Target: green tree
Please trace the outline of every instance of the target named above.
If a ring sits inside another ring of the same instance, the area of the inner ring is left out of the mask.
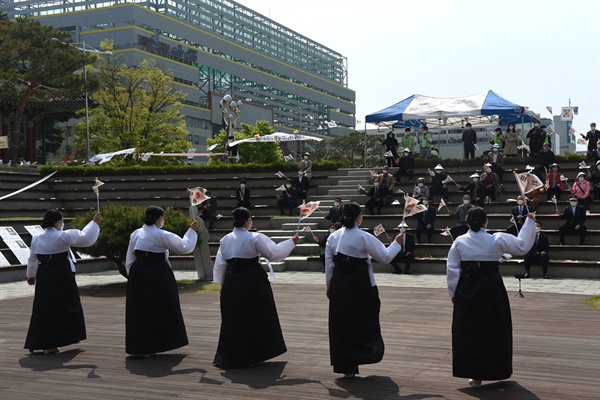
[[[120,273],[127,278],[125,266],[125,261],[131,233],[144,225],[143,224],[146,207],[140,206],[125,206],[111,203],[100,209],[103,217],[100,226],[100,236],[93,246],[77,250],[95,257],[105,257],[115,263]],[[192,221],[177,210],[166,208],[165,213],[165,222],[164,229],[174,233],[183,237]],[[74,228],[81,229],[92,219],[97,210],[93,210],[84,215],[77,216],[71,223]]]
[[[69,42],[71,38],[70,33],[43,25],[38,21],[27,18],[20,18],[9,20],[0,18],[0,96],[17,100],[17,105],[13,114],[13,123],[12,130],[9,136],[10,159],[16,163],[21,133],[21,128],[26,108],[34,98],[38,102],[62,97],[71,99],[85,92],[83,75],[74,73],[86,63],[91,62],[96,56],[78,50],[61,42]],[[88,79],[88,88],[92,88],[94,84],[93,79]]]
[[[330,160],[342,162],[345,167],[354,167],[365,166],[365,154],[366,156],[366,166],[377,165],[383,153],[379,144],[375,136],[366,137],[364,132],[353,131],[347,136],[343,136],[332,139],[330,145],[334,150],[330,152]],[[366,141],[366,154],[365,151],[365,139]]]
[[[239,163],[246,163],[269,164],[282,160],[282,154],[278,143],[273,142],[271,143],[263,142],[261,143],[243,143],[238,145],[238,152],[240,156]],[[242,131],[234,133],[235,140],[240,140],[260,136],[264,136],[275,132],[266,120],[258,120],[254,126],[242,123]],[[225,146],[227,139],[227,132],[222,129],[216,137],[207,139],[207,145],[219,144],[213,151],[219,153],[227,152]],[[223,157],[210,157],[207,165],[216,165],[223,164]]]
[[[125,56],[114,56],[110,55],[96,62],[97,72],[101,89],[93,94],[93,99],[97,106],[90,111],[90,124],[91,150],[96,153],[105,153],[135,147],[139,154],[150,152],[156,153],[185,152],[191,144],[186,138],[188,134],[183,115],[180,110],[185,95],[174,87],[171,72],[165,73],[156,66],[156,59],[143,60],[136,68],[129,68],[125,63]],[[159,164],[184,162],[182,158],[151,157],[147,164]],[[85,122],[77,125],[77,138],[82,144],[85,138]],[[102,50],[112,50],[112,41],[104,41],[101,45]]]

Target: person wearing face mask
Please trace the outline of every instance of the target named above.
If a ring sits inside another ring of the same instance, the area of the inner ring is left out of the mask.
[[[469,229],[466,221],[467,215],[470,209],[474,207],[471,203],[471,196],[467,195],[463,195],[463,204],[460,204],[454,212],[449,211],[449,216],[453,217],[458,218],[458,223],[450,228],[450,234],[455,241],[457,237],[465,234]]]
[[[591,187],[590,183],[585,178],[585,172],[580,172],[577,176],[574,184],[570,189],[571,194],[577,197],[578,201],[582,204],[586,211],[586,215],[590,215],[589,205],[591,200],[590,197]]]
[[[401,179],[404,175],[408,177],[408,182],[412,182],[414,175],[414,167],[415,163],[414,158],[411,153],[408,147],[403,149],[403,153],[402,157],[398,160],[398,169],[395,174],[395,177],[394,181],[399,184],[401,183]]]
[[[250,202],[250,189],[247,188],[246,182],[245,180],[241,180],[239,186],[239,187],[236,191],[236,200],[237,198],[236,208],[239,207],[244,207],[249,208],[251,207]]]
[[[388,190],[381,187],[377,179],[378,178],[374,178],[373,185],[367,194],[371,198],[364,204],[371,215],[375,215],[374,208],[377,208],[377,215],[381,215],[381,210],[385,203],[385,199],[386,199],[388,195]]]
[[[540,126],[539,120],[534,122],[534,127],[528,132],[526,137],[529,139],[529,147],[530,147],[529,151],[530,155],[534,157],[541,150],[546,138],[546,134],[544,130]]]
[[[205,195],[210,198],[198,205],[198,210],[201,211],[200,217],[202,218],[205,223],[208,223],[208,229],[212,230],[215,222],[217,218],[217,209],[218,205],[217,198],[213,196],[210,190],[206,190]]]
[[[515,129],[515,125],[511,123],[508,127],[506,131],[504,135],[505,142],[504,140],[505,145],[503,151],[503,155],[508,157],[517,156],[518,138],[519,133]]]
[[[428,131],[428,127],[423,125],[422,130],[418,137],[419,151],[419,157],[424,159],[425,158],[431,158],[431,149],[435,146],[431,135]]]
[[[320,239],[316,236],[313,235],[313,239],[317,244],[320,247],[325,248],[326,246],[327,241],[330,235],[338,229],[342,225],[339,223],[333,223],[331,224],[330,224],[328,229],[329,229],[328,233],[321,239]],[[323,267],[325,268],[325,252],[321,253],[319,257],[322,263],[323,263]],[[325,269],[323,269],[323,272],[325,272]]]
[[[469,385],[479,388],[484,380],[501,380],[510,378],[512,374],[512,323],[509,299],[499,269],[503,254],[524,255],[532,248],[535,238],[535,221],[530,213],[517,237],[506,233],[489,234],[485,229],[488,221],[485,210],[474,206],[467,215],[468,232],[454,240],[447,257],[447,278],[448,292],[453,304],[452,329],[452,368],[454,377],[469,378]]]
[[[428,197],[424,196],[422,199],[422,204],[428,208],[426,210],[418,214],[417,215],[417,219],[416,234],[418,242],[422,244],[421,237],[421,233],[426,232],[428,244],[432,242],[432,234],[434,230],[434,224],[436,217],[436,208],[431,205]]]
[[[70,246],[83,247],[92,246],[98,238],[100,230],[101,214],[97,213],[90,222],[81,230],[73,229],[63,230],[64,224],[62,213],[54,208],[45,213],[41,226],[45,231],[32,237],[26,273],[28,285],[35,285],[35,291],[31,317],[24,347],[32,353],[37,350],[42,350],[44,354],[57,353],[60,347],[76,343],[86,339],[86,330],[83,311],[75,278],[75,271],[70,255]]]
[[[496,200],[497,186],[499,182],[499,178],[497,174],[492,170],[492,166],[489,162],[484,165],[484,172],[480,177],[481,185],[483,186],[485,198],[484,203]]]
[[[217,368],[242,368],[251,366],[281,355],[287,351],[282,332],[270,283],[259,261],[260,256],[274,262],[283,261],[292,251],[298,242],[298,234],[277,244],[263,233],[251,232],[252,220],[249,209],[237,207],[233,212],[233,231],[222,238],[215,260],[213,273],[214,282],[222,285],[220,296],[221,325],[218,345],[213,363]]]
[[[593,121],[590,125],[590,131],[588,131],[586,135],[580,134],[583,139],[587,140],[587,159],[589,160],[593,159],[592,155],[597,149],[597,144],[600,140],[600,131],[596,130],[596,125]]]
[[[414,251],[416,247],[414,237],[407,233],[408,226],[406,222],[402,221],[398,227],[401,234],[403,234],[403,243],[401,243],[401,249],[398,253],[390,263],[394,270],[393,274],[410,274],[410,270],[411,264],[415,261]],[[398,264],[398,263],[404,261],[405,263],[405,267],[403,272],[402,268]]]
[[[304,176],[309,180],[311,179],[312,175],[312,162],[309,158],[311,153],[305,152],[303,156],[303,160],[298,164],[298,169],[303,172]]]
[[[413,191],[413,197],[418,199],[420,200],[424,198],[425,197],[429,197],[429,190],[428,186],[425,185],[425,181],[423,177],[419,178],[418,177],[417,183],[414,188]]]
[[[537,166],[532,172],[537,176],[543,181],[546,179],[547,172],[555,162],[555,156],[554,152],[550,148],[550,143],[543,143],[542,150],[537,153],[537,157],[539,161]]]
[[[591,154],[591,160],[595,163],[597,164],[600,159],[600,140],[599,140],[596,146],[596,147]]]
[[[158,353],[180,348],[188,344],[187,334],[181,310],[176,280],[168,260],[170,252],[177,254],[189,254],[196,248],[198,223],[195,219],[183,237],[162,229],[164,222],[164,210],[157,206],[149,206],[145,213],[144,225],[131,234],[126,256],[125,264],[128,276],[126,296],[126,321],[125,350],[127,354],[148,358]]]
[[[468,192],[470,196],[470,199],[474,205],[482,207],[484,206],[484,199],[485,195],[484,186],[481,182],[480,177],[476,172],[469,177],[472,181],[468,185],[464,186],[457,184],[458,189],[464,192]]]
[[[429,171],[430,178],[429,197],[431,202],[433,202],[436,195],[441,195],[442,200],[448,205],[448,191],[447,186],[444,182],[447,178],[447,174],[443,170],[444,168],[439,164],[434,168],[434,172]]]
[[[492,151],[486,156],[487,163],[491,164],[491,169],[498,177],[498,183],[502,183],[502,180],[504,172],[503,166],[504,156],[497,144],[492,145]]]
[[[541,232],[542,228],[542,224],[538,221],[536,224],[536,237],[533,245],[529,252],[525,255],[524,260],[525,273],[523,277],[526,278],[530,278],[530,267],[532,262],[539,261],[541,265],[544,279],[549,279],[548,273],[549,255],[549,248],[550,248],[548,236]]]
[[[397,149],[399,144],[392,130],[391,132],[388,132],[386,139],[382,141],[381,138],[379,140],[382,146],[385,146],[386,152],[390,152],[391,156],[386,157],[387,166],[390,167],[395,166],[396,161],[398,158]]]
[[[489,139],[490,144],[494,145],[498,145],[499,149],[503,150],[505,146],[505,138],[501,128],[497,127],[494,131],[494,135]]]
[[[406,129],[405,127],[405,134],[401,140],[400,146],[404,149],[408,149],[409,153],[412,153],[414,149],[414,136],[411,135],[411,129],[407,127]]]
[[[400,250],[404,234],[398,234],[387,248],[381,241],[371,234],[359,228],[363,218],[360,205],[354,202],[344,204],[341,222],[343,226],[329,236],[326,246],[326,294],[329,301],[329,339],[331,364],[335,373],[343,373],[345,378],[352,378],[359,373],[358,365],[377,363],[383,358],[384,346],[379,323],[380,303],[378,291],[373,273],[371,260],[373,259],[383,264],[389,264]]]
[[[579,245],[583,245],[585,241],[587,229],[585,222],[586,216],[585,207],[578,205],[578,198],[572,194],[569,199],[569,204],[560,215],[560,219],[566,219],[566,223],[559,227],[559,240],[561,245],[565,245],[565,236],[567,232],[578,231],[580,238]]]
[[[280,211],[280,215],[284,215],[284,210],[288,210],[290,217],[293,211],[297,206],[297,197],[298,195],[296,190],[293,186],[291,180],[287,180],[285,184],[285,189],[281,193],[281,195],[277,202],[277,205]]]
[[[563,178],[563,174],[559,172],[559,166],[554,162],[551,166],[550,171],[547,175],[545,183],[545,187],[547,195],[547,200],[550,201],[554,195],[558,201],[560,201],[560,195],[563,190],[562,186]]]
[[[342,214],[342,201],[340,197],[336,197],[334,200],[333,207],[330,208],[328,213],[323,217],[327,220],[331,222],[330,223],[334,224],[339,222]]]
[[[532,210],[525,203],[525,198],[520,194],[517,198],[517,205],[511,209],[511,217],[516,222],[507,227],[506,231],[512,235],[517,236],[523,225],[525,221],[527,216]]]
[[[235,137],[234,136],[230,136],[228,137],[227,148],[227,158],[229,163],[231,164],[235,164],[237,163],[239,158],[238,149],[238,145],[230,146],[231,143],[235,141]]]
[[[310,187],[309,179],[305,177],[302,171],[298,171],[298,176],[293,179],[292,185],[295,189],[297,191],[297,195],[300,202],[307,201],[308,195],[308,191]]]
[[[472,125],[468,122],[466,125],[466,130],[462,132],[461,142],[463,143],[464,151],[464,158],[467,159],[470,157],[475,159],[475,147],[477,143],[477,136],[476,132],[472,129]]]

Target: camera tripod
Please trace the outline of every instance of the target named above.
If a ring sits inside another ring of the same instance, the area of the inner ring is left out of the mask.
[[[525,297],[522,292],[521,287],[521,279],[524,277],[520,275],[517,275],[516,278],[518,279],[519,283],[519,288],[518,293],[513,297],[516,297],[525,298]]]

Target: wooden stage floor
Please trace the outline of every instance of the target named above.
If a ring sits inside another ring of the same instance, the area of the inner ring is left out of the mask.
[[[66,348],[54,355],[31,355],[22,348],[29,321],[32,297],[0,301],[0,400],[37,399],[320,399],[500,399],[512,400],[527,399],[600,399],[600,311],[585,305],[585,296],[534,293],[521,300],[510,293],[514,332],[514,375],[507,381],[485,383],[481,389],[470,388],[466,380],[452,377],[450,340],[451,306],[446,290],[379,287],[382,306],[381,320],[386,352],[382,363],[360,366],[361,376],[352,380],[339,379],[329,364],[327,324],[327,301],[323,285],[274,284],[274,290],[288,352],[280,357],[252,368],[237,370],[220,370],[212,365],[220,324],[218,293],[181,294],[182,307],[190,341],[189,346],[145,360],[125,357],[124,348],[124,297],[102,298],[82,296],[87,326],[88,340]]]

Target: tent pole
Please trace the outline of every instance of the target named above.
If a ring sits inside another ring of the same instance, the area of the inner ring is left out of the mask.
[[[524,144],[524,112],[522,109],[522,118],[521,135],[521,140],[523,147],[521,153],[521,158],[524,158],[524,153],[525,149]]]
[[[367,166],[367,134],[366,119],[365,117],[364,130],[364,147],[363,164],[363,168],[366,168]]]

